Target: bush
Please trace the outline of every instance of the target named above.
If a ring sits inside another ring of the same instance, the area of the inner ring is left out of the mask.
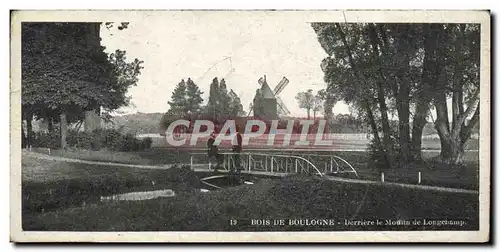
[[[114,129],[104,129],[99,132],[96,132],[96,134],[99,134],[102,147],[114,150],[121,144],[122,133],[118,130]]]
[[[374,166],[379,170],[384,170],[388,167],[387,165],[387,161],[386,159],[384,150],[380,149],[380,147],[376,145],[374,140],[372,139],[369,144],[368,147],[369,156],[370,156],[369,166]]]
[[[45,133],[47,132],[33,132],[33,139],[32,143],[33,147],[42,147],[47,148],[56,149],[60,148],[60,137],[59,132]]]
[[[84,149],[92,149],[93,143],[93,135],[86,132],[79,132],[75,130],[69,130],[68,133],[67,140],[68,146]]]
[[[130,133],[126,133],[128,134],[123,135],[117,143],[119,145],[115,146],[115,150],[120,151],[136,151],[140,149],[141,141],[135,137],[136,136]]]
[[[150,137],[146,137],[142,139],[142,149],[150,149],[152,145],[152,138]]]
[[[148,137],[141,139],[136,138],[135,134],[129,133],[124,134],[118,130],[114,129],[103,129],[99,130],[96,130],[91,133],[73,130],[68,130],[67,141],[68,147],[72,147],[80,149],[97,150],[104,148],[116,151],[137,151],[150,149],[152,145],[152,139]],[[41,147],[55,149],[60,148],[60,136],[59,132],[48,133],[42,132],[34,132],[32,147]]]

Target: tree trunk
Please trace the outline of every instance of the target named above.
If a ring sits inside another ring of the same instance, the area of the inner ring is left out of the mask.
[[[444,138],[441,142],[441,151],[440,156],[442,161],[446,164],[452,166],[454,166],[462,164],[463,160],[464,152],[464,143],[463,145],[460,139],[453,138],[449,138],[449,139]]]
[[[380,54],[378,49],[379,41],[376,29],[374,24],[369,24],[369,29],[368,31],[373,51],[372,57],[373,57],[378,67],[377,72],[377,80],[376,78],[378,102],[381,114],[384,144],[384,148],[387,154],[388,158],[389,166],[393,167],[394,162],[393,149],[393,144],[391,139],[391,135],[392,135],[388,117],[385,93],[384,86],[388,81],[385,76],[382,70],[381,65]],[[393,83],[394,84],[389,86],[393,90],[395,98],[399,98],[397,86]]]
[[[310,119],[310,109],[307,109],[307,117],[309,121]]]
[[[413,160],[420,161],[422,158],[421,151],[422,139],[423,129],[427,123],[427,116],[429,109],[428,101],[422,100],[421,99],[417,101],[417,105],[414,116],[413,121],[411,138],[411,151]]]
[[[412,155],[415,160],[421,160],[421,149],[423,128],[427,122],[426,118],[430,108],[429,105],[433,98],[433,93],[437,85],[441,74],[443,63],[443,54],[442,50],[439,50],[440,37],[443,33],[443,31],[440,24],[424,24],[424,54],[423,67],[421,77],[422,82],[420,90],[416,93],[417,105],[413,121],[412,138]],[[437,128],[436,122],[434,122],[441,140],[444,136],[444,133]],[[442,130],[445,130],[447,126],[445,120],[441,126]],[[440,106],[443,111],[442,104],[436,106],[436,107]],[[444,106],[446,106],[446,97],[445,102]]]
[[[21,131],[22,142],[22,146],[20,147],[25,148],[26,148],[27,144],[27,139],[25,133],[23,122],[23,119],[21,122],[21,129],[22,133]]]
[[[365,104],[365,108],[367,112],[368,121],[371,128],[374,136],[374,140],[377,147],[378,148],[382,149],[382,144],[378,133],[378,129],[374,118],[373,113],[370,107],[366,101]]]
[[[460,115],[464,113],[463,106],[463,89],[462,85],[463,85],[462,81],[464,68],[463,60],[462,51],[463,40],[465,39],[462,35],[465,29],[465,24],[461,24],[460,27],[461,32],[459,36],[460,39],[456,39],[455,46],[455,51],[453,59],[455,61],[452,80],[452,122],[453,128],[461,127],[464,125],[455,125],[458,123]]]
[[[464,146],[467,144],[468,140],[470,140],[474,127],[479,123],[479,118],[480,110],[479,105],[478,105],[475,112],[474,113],[469,122],[468,125],[464,126],[461,131],[460,137]]]
[[[412,161],[412,158],[410,144],[410,125],[409,121],[410,117],[410,89],[411,81],[408,75],[410,71],[410,63],[409,50],[411,50],[410,39],[408,35],[410,27],[409,25],[400,25],[398,29],[401,35],[397,37],[397,60],[398,68],[396,74],[397,78],[399,81],[399,87],[395,82],[392,86],[393,86],[392,90],[396,99],[398,116],[399,120],[398,124],[399,132],[399,143],[401,158],[401,162],[405,163]]]
[[[49,133],[53,133],[53,122],[52,118],[48,117],[50,118],[47,118],[48,131]]]
[[[34,116],[30,115],[26,117],[27,127],[27,144],[28,146],[33,144],[33,136],[32,121],[33,117]]]
[[[440,138],[441,144],[441,157],[444,157],[450,153],[450,147],[453,138],[450,132],[450,128],[448,116],[448,112],[446,100],[446,95],[443,89],[442,91],[438,91],[434,101],[436,109],[436,113],[437,117],[435,122],[434,122],[436,130],[437,130]],[[442,160],[445,161],[446,158]]]
[[[389,123],[387,111],[387,107],[385,101],[385,93],[382,86],[378,84],[378,87],[377,96],[380,109],[382,124],[383,136],[384,150],[386,153],[388,163],[389,161],[389,166],[388,168],[394,167],[393,144],[391,138],[391,131]]]
[[[60,116],[60,139],[61,143],[60,145],[62,149],[66,149],[67,147],[67,142],[66,140],[68,131],[67,124],[66,115],[63,111]]]
[[[401,151],[401,161],[405,163],[411,161],[410,142],[409,111],[409,96],[410,92],[409,88],[406,84],[402,83],[400,87],[399,98],[397,99],[399,103],[398,118],[399,116],[399,143]]]

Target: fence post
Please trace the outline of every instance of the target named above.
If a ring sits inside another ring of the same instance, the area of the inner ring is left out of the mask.
[[[418,184],[421,184],[421,173],[419,170],[418,175]]]
[[[383,171],[381,174],[381,182],[385,182],[385,176]]]
[[[249,173],[251,169],[251,157],[249,153],[248,155],[248,169]]]
[[[273,163],[274,159],[273,157],[270,158],[271,166],[271,173],[273,173],[273,169],[274,163],[273,165],[274,161]]]
[[[298,159],[295,159],[295,172],[298,173]]]
[[[190,166],[191,170],[194,170],[193,163],[193,157],[191,154],[190,159]]]

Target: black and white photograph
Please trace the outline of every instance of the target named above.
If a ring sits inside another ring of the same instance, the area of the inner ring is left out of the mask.
[[[309,242],[487,242],[490,234],[490,13],[486,11],[246,11],[242,10],[128,11],[33,11],[11,12],[11,238],[18,242],[114,241]]]

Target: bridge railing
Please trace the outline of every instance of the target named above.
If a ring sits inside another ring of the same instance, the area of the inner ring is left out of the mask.
[[[237,158],[239,158],[240,168],[245,171],[290,174],[317,174],[321,176],[324,174],[331,174],[352,173],[357,176],[356,170],[346,160],[334,155],[297,155],[277,154],[263,153],[247,152],[239,153],[226,152],[218,154],[223,155],[223,161],[221,169],[228,171],[237,167]],[[216,163],[208,158],[207,153],[192,153],[190,160],[190,164],[192,168],[208,166],[208,170],[214,170]]]
[[[358,176],[356,169],[348,162],[344,159],[340,157],[335,155],[319,154],[303,154],[299,156],[304,157],[309,160],[322,170],[323,173],[328,174],[338,174],[353,173],[357,178]]]

